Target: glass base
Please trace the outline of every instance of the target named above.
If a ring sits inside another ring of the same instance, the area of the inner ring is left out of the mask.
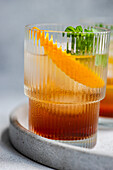
[[[77,140],[65,141],[61,140],[59,141],[58,139],[57,141],[61,142],[62,143],[63,143],[76,146],[81,147],[88,148],[92,148],[96,145],[97,137],[97,133],[93,135],[89,138],[81,140]]]
[[[113,128],[113,118],[101,117],[99,117],[99,127]]]

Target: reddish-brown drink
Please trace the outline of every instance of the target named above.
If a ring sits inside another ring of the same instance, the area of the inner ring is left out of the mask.
[[[29,120],[30,130],[37,134],[51,139],[62,140],[78,140],[90,137],[96,133],[97,129],[98,112],[99,108],[99,102],[95,103],[87,104],[76,105],[72,104],[57,104],[47,103],[43,103],[33,100],[29,100]]]

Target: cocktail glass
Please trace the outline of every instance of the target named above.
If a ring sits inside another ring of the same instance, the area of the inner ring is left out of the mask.
[[[97,128],[99,111],[100,101],[104,98],[106,89],[107,66],[108,60],[108,52],[109,46],[110,32],[108,29],[98,28],[94,28],[96,32],[92,33],[93,32],[82,32],[82,34],[76,33],[73,34],[68,32],[63,32],[68,25],[46,24],[39,24],[35,25],[29,25],[25,27],[25,35],[24,68],[24,91],[25,95],[29,97],[29,129],[33,132],[43,137],[63,142],[72,143],[78,146],[91,148],[96,145]]]
[[[111,30],[110,41],[109,55],[108,66],[107,84],[106,89],[106,95],[104,99],[100,103],[100,112],[99,116],[100,114],[99,124],[101,125],[113,127],[113,19],[110,17],[98,17],[96,18],[87,18],[87,20],[85,19],[81,19],[81,21],[80,21],[82,24],[87,22],[88,24],[92,24],[92,25],[101,27],[110,29]]]
[[[111,30],[110,41],[109,55],[108,66],[107,82],[106,91],[106,95],[104,99],[100,102],[100,117],[104,118],[102,119],[100,119],[100,123],[104,124],[105,125],[113,126],[113,25],[103,25],[101,26],[106,27],[110,29]]]

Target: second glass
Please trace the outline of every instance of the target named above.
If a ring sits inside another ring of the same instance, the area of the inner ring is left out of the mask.
[[[106,91],[106,95],[104,99],[104,100],[101,101],[100,106],[100,116],[103,118],[107,118],[106,119],[102,119],[101,122],[102,123],[103,121],[103,124],[111,126],[113,126],[113,25],[106,25],[100,24],[104,27],[106,27],[110,29],[111,30],[110,41],[109,55],[108,66],[107,82]],[[111,121],[111,125],[110,123]]]
[[[98,28],[93,28],[95,32],[90,32],[85,33],[83,28],[82,34],[76,33],[73,34],[68,32],[64,32],[67,25],[43,24],[41,25],[29,25],[25,27],[25,42],[24,65],[24,89],[25,95],[29,96],[29,126],[30,130],[37,134],[50,139],[59,140],[63,142],[70,142],[83,147],[87,147],[91,148],[96,144],[96,140],[97,128],[99,112],[100,100],[104,99],[106,88],[107,67],[108,59],[108,51],[109,47],[110,31],[106,29]]]

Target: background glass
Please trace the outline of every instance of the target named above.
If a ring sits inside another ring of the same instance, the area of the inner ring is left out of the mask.
[[[95,25],[98,26],[105,28],[107,28],[111,30],[110,41],[109,55],[108,68],[107,82],[106,93],[105,99],[100,102],[100,116],[101,118],[99,119],[99,123],[103,125],[112,126],[113,126],[113,118],[112,120],[113,116],[113,19],[109,17],[108,18],[106,17],[100,17],[96,18],[87,18],[87,22],[89,24]],[[86,21],[86,19],[81,19],[80,21],[83,23],[85,23]]]

